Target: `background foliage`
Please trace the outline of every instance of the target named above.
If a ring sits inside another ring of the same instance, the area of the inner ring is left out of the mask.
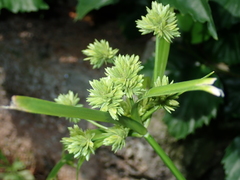
[[[0,0],[0,9],[6,8],[7,9],[14,13],[23,12],[28,12],[35,11],[43,9],[48,9],[49,7],[47,3],[42,0],[17,0],[19,1],[11,0]]]
[[[240,26],[240,0],[213,0],[209,1],[205,0],[157,0],[160,2],[173,6],[178,14],[178,21],[181,32],[181,37],[174,42],[171,48],[170,58],[167,73],[175,82],[179,81],[188,80],[201,77],[214,70],[219,80],[217,85],[224,89],[225,97],[223,100],[212,96],[206,93],[191,93],[181,96],[180,102],[181,106],[175,113],[166,115],[163,121],[167,124],[170,134],[179,139],[183,139],[195,132],[199,128],[203,129],[207,126],[213,127],[214,131],[225,133],[228,138],[232,141],[226,149],[226,153],[222,161],[225,171],[227,180],[236,180],[236,177],[240,177],[240,159],[239,154],[240,140],[239,142],[240,135],[239,131],[240,125],[240,98],[239,94],[240,84],[240,74],[239,70],[240,64],[240,36],[239,32]],[[150,5],[151,0],[130,1],[126,0],[79,0],[76,5],[77,19],[81,19],[90,11],[101,8],[105,6],[110,6],[114,9],[123,33],[129,38],[134,38],[140,36],[135,27],[135,20],[146,12],[145,7]],[[35,11],[45,9],[49,9],[49,1],[37,0],[0,0],[0,9],[7,9],[14,13]],[[146,65],[145,72],[151,71],[151,67],[152,60],[150,58]]]

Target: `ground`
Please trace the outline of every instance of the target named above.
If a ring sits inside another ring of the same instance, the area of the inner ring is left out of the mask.
[[[89,80],[103,76],[103,70],[92,70],[88,62],[83,61],[84,56],[81,51],[86,48],[88,44],[94,41],[94,39],[107,39],[112,47],[120,49],[120,54],[134,54],[142,56],[149,37],[143,37],[132,40],[128,40],[123,36],[116,20],[99,23],[94,26],[94,21],[90,18],[83,21],[75,21],[71,18],[72,14],[67,12],[57,17],[42,18],[28,14],[9,15],[0,19],[0,72],[1,76],[0,105],[9,105],[11,96],[14,95],[25,95],[49,100],[53,100],[60,93],[66,93],[69,89],[79,94],[82,103],[87,107],[85,100],[88,94]],[[37,180],[44,180],[49,172],[56,162],[60,159],[62,147],[60,142],[61,138],[68,135],[67,127],[73,125],[62,118],[30,114],[15,111],[1,110],[0,115],[0,148],[9,159],[19,158],[24,162],[29,170],[33,173]],[[144,180],[169,180],[174,179],[169,171],[163,164],[150,147],[143,139],[128,138],[126,147],[122,150],[115,154],[107,147],[100,148],[91,158],[89,162],[84,163],[80,173],[80,179],[85,180],[103,179],[110,180],[120,179],[127,180],[141,179]],[[158,140],[164,147],[173,140],[165,138],[166,134],[166,127],[157,121],[151,129],[154,135],[158,136]],[[58,180],[70,180],[75,179],[75,169],[65,166],[59,173]],[[84,129],[93,127],[82,120],[79,125]],[[171,147],[166,150],[171,153]]]

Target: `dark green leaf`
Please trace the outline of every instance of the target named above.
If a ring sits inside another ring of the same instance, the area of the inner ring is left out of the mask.
[[[176,111],[171,114],[167,114],[164,120],[168,127],[170,133],[174,136],[179,139],[184,138],[189,134],[194,132],[197,128],[208,124],[211,120],[211,118],[215,117],[217,112],[218,107],[222,100],[221,98],[218,98],[206,93],[202,92],[190,92],[184,94],[180,96],[179,103],[180,101],[180,107]],[[171,55],[170,54],[170,59],[168,69],[170,77],[175,80],[181,81],[188,78],[195,78],[211,72],[211,69],[192,60],[193,59],[198,59],[195,57],[191,57],[192,53],[187,54],[182,51],[175,49]]]
[[[180,14],[178,15],[177,16],[178,20],[178,24],[181,32],[182,31],[184,33],[190,33],[187,35],[192,37],[191,38],[190,42],[193,44],[197,44],[205,41],[209,39],[210,38],[210,34],[206,30],[206,24],[203,24],[199,22],[193,21],[193,20],[190,15],[186,14],[184,15]],[[185,38],[187,37],[182,35],[183,38]],[[188,39],[184,39],[185,41]]]
[[[236,137],[231,144],[227,147],[226,152],[223,158],[222,162],[224,165],[225,172],[226,176],[226,180],[240,180],[240,137]]]
[[[213,41],[206,43],[205,47],[206,51],[210,54],[211,53],[214,58],[215,61],[218,62],[223,62],[229,65],[240,63],[240,35],[237,31],[236,33],[233,32],[229,33],[230,34],[224,35],[217,41]]]
[[[42,0],[0,0],[0,9],[5,8],[9,10],[14,13],[22,12],[26,12],[37,11],[41,9],[47,9],[50,7]]]
[[[231,26],[235,25],[240,22],[240,18],[236,16],[233,16],[231,12],[230,12],[223,6],[222,6],[218,3],[214,1],[213,2],[209,2],[211,3],[212,11],[212,16],[213,16],[216,27],[219,32],[219,35],[221,36],[220,32],[221,33],[223,33],[223,35],[228,35],[228,31],[227,33],[226,30],[230,30],[231,28],[235,29],[236,32],[237,30],[237,28],[234,28]],[[223,31],[224,28],[225,33],[221,32]],[[221,39],[221,37],[218,38]]]
[[[177,17],[178,25],[181,31],[182,31],[186,32],[191,31],[192,28],[194,24],[194,22],[190,15],[188,14],[178,14]]]
[[[211,119],[216,116],[217,112],[217,109],[220,102],[220,98],[217,98],[209,94],[201,92],[192,92],[181,95],[179,100],[180,104],[180,106],[176,111],[171,114],[166,114],[164,121],[167,124],[170,134],[174,136],[175,138],[180,139],[184,138],[189,134],[193,133],[196,129],[204,125],[208,125]]]
[[[215,27],[210,8],[207,0],[163,0],[162,2],[165,4],[169,4],[177,9],[183,14],[190,14],[194,20],[195,20],[201,23],[205,23],[206,22],[208,26],[208,30],[211,35],[214,39],[218,39],[217,33]]]
[[[226,88],[225,92],[226,92],[225,104],[224,108],[225,110],[225,114],[227,118],[232,119],[236,118],[240,118],[240,110],[239,112],[240,102],[239,90],[240,88],[240,78],[234,77],[227,77],[229,78],[224,78],[223,81],[224,85]],[[237,67],[237,72],[239,72],[239,67]]]
[[[92,10],[101,8],[101,7],[116,3],[119,1],[117,0],[78,0],[77,9],[77,19],[82,19],[86,14]]]
[[[236,17],[240,17],[240,10],[239,12],[240,6],[240,1],[238,0],[212,0],[210,1],[214,1],[218,3],[224,7],[224,9],[225,9],[234,16]]]

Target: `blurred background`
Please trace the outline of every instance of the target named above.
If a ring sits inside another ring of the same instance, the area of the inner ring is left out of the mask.
[[[158,0],[164,4],[170,4],[175,9],[182,38],[175,39],[171,46],[169,61],[166,74],[175,82],[200,78],[213,71],[218,79],[215,85],[224,90],[225,98],[214,97],[206,93],[196,92],[183,94],[180,99],[180,108],[170,115],[163,112],[156,113],[150,126],[150,131],[159,143],[189,180],[237,180],[240,176],[240,95],[240,2],[236,0],[214,0],[208,1],[194,0]],[[135,54],[140,56],[142,62],[145,67],[142,73],[148,76],[152,74],[154,50],[154,39],[151,34],[143,36],[137,31],[135,21],[146,14],[146,6],[151,7],[151,0],[60,0],[0,0],[0,96],[0,105],[10,105],[11,95],[22,95],[46,99],[51,101],[61,93],[67,93],[69,89],[78,94],[84,107],[89,107],[85,100],[88,95],[89,80],[97,79],[103,76],[104,72],[103,68],[93,70],[89,63],[83,60],[84,56],[81,51],[96,39],[104,39],[109,41],[111,47],[120,49],[119,54]],[[24,169],[28,171],[22,179],[33,178],[40,180],[45,180],[48,174],[61,157],[62,151],[61,138],[69,135],[67,127],[74,125],[64,119],[42,115],[37,115],[14,111],[0,110],[0,179],[7,174],[18,174],[12,177],[17,180]],[[107,147],[100,148],[80,170],[79,179],[84,180],[104,179],[109,180],[133,180],[137,179],[146,180],[171,180],[175,179],[149,146],[143,139],[128,138],[126,147],[115,154]],[[66,165],[59,171],[58,180],[71,180],[76,178],[75,168]],[[78,124],[84,129],[93,127],[86,122],[82,121]]]

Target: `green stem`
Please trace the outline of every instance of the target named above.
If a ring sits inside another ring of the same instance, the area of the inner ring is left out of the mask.
[[[79,176],[79,172],[82,165],[85,160],[85,157],[81,157],[78,161],[77,166],[76,176],[76,180],[80,179],[78,178]]]
[[[159,75],[160,76],[161,80],[164,75],[168,59],[169,52],[170,48],[170,43],[165,40],[165,39],[160,37],[156,37],[156,41],[155,58],[155,62],[153,80],[154,83]]]
[[[144,136],[147,141],[152,147],[159,156],[163,161],[168,168],[169,168],[172,173],[177,179],[178,180],[186,180],[179,170],[178,170],[174,164],[164,151],[151,135],[148,133]]]
[[[146,120],[150,117],[151,117],[153,113],[157,111],[160,107],[161,106],[156,106],[146,112],[142,117],[142,121],[144,122]]]
[[[56,164],[48,175],[46,179],[49,180],[55,179],[57,175],[57,174],[62,167],[66,164],[67,164],[68,161],[72,161],[74,155],[72,154],[66,154],[62,155],[62,157],[60,161]]]

